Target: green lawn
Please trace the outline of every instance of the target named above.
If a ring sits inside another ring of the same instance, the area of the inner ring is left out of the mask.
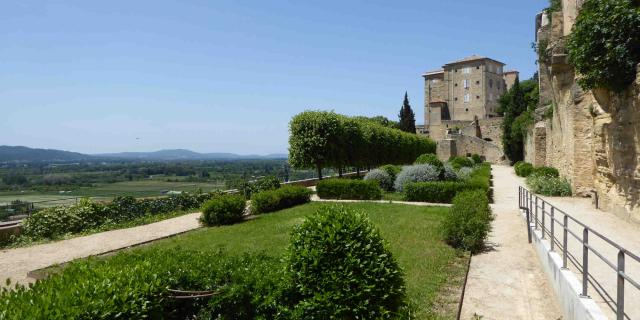
[[[422,207],[393,204],[365,203],[344,204],[367,212],[375,225],[379,228],[384,239],[390,243],[390,248],[404,270],[407,287],[408,300],[415,312],[415,319],[448,319],[455,318],[461,285],[468,262],[466,253],[455,250],[441,241],[438,227],[447,209],[439,207]],[[247,252],[264,252],[269,255],[280,256],[284,253],[292,227],[302,222],[305,217],[327,203],[310,203],[305,205],[261,216],[235,225],[201,229],[132,250],[147,250],[156,248],[210,250],[222,248],[233,254],[241,254]]]

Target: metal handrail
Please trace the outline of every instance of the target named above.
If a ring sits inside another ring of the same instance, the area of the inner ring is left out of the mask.
[[[588,298],[588,283],[592,284],[596,292],[603,297],[608,306],[615,312],[617,320],[630,319],[624,310],[625,302],[625,282],[640,290],[640,280],[634,280],[625,270],[626,259],[629,258],[640,263],[640,257],[624,248],[610,239],[543,199],[532,193],[526,188],[519,186],[519,208],[526,212],[528,237],[531,244],[531,228],[537,230],[541,227],[542,240],[550,236],[551,251],[555,251],[557,245],[562,251],[562,268],[566,270],[569,261],[582,273],[582,290],[580,296]],[[617,296],[615,301],[595,277],[589,273],[589,262],[590,252],[615,271],[617,276]],[[594,236],[618,250],[617,263],[611,261],[589,243],[589,238]],[[582,245],[582,263],[572,254],[568,250],[568,235],[572,236]],[[583,228],[582,236],[569,229],[569,222]],[[555,228],[558,226],[562,228],[562,239],[556,239]],[[545,216],[549,216],[550,220],[548,222]],[[560,214],[563,219],[558,219]]]

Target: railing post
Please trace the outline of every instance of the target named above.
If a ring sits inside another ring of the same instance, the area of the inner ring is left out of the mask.
[[[624,320],[624,305],[625,299],[624,295],[625,287],[624,289],[625,283],[625,279],[623,274],[625,270],[625,255],[624,250],[620,250],[618,254],[617,283],[617,293],[616,310],[617,320]]]
[[[565,214],[563,218],[563,225],[564,223],[563,230],[563,264],[562,268],[567,270],[567,259],[568,231],[568,216]]]
[[[542,239],[545,239],[545,203],[546,202],[542,201],[542,219],[541,217],[542,223]]]
[[[551,214],[550,212],[551,220],[550,232],[551,234],[551,251],[554,251],[555,243],[555,227],[554,229],[555,223],[555,217],[554,219],[555,207],[553,206],[551,206]]]
[[[537,231],[538,227],[538,198],[536,195],[535,200],[534,206],[535,210],[534,218],[535,220],[535,228]]]
[[[583,231],[583,238],[582,240],[583,244],[583,248],[582,283],[582,292],[581,297],[588,297],[588,274],[589,270],[588,263],[588,239],[589,235],[588,228],[584,226]]]

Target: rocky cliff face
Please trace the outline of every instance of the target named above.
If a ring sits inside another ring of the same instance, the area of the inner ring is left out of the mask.
[[[575,194],[579,196],[590,196],[598,199],[601,208],[618,214],[626,219],[640,223],[640,68],[635,82],[621,94],[599,90],[583,90],[576,82],[577,76],[568,61],[564,44],[580,6],[574,1],[564,0],[562,12],[556,12],[550,15],[542,14],[538,16],[537,44],[542,53],[539,63],[540,103],[536,112],[536,123],[530,129],[525,142],[525,160],[536,165],[546,165],[556,167],[571,183]]]

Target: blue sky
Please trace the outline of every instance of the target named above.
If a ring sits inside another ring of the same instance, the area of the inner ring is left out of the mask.
[[[166,148],[185,148],[203,152],[269,153],[286,152],[289,118],[306,109],[325,109],[351,115],[383,115],[396,120],[406,90],[418,122],[422,124],[424,95],[421,72],[439,67],[447,62],[473,54],[488,56],[506,63],[507,68],[521,70],[521,78],[529,78],[535,71],[535,56],[530,46],[534,36],[534,16],[548,4],[546,0],[512,1],[499,0],[415,1],[220,1],[216,0],[180,1],[47,1],[15,1],[0,2],[0,144],[52,148],[89,153],[128,151],[148,151]]]

